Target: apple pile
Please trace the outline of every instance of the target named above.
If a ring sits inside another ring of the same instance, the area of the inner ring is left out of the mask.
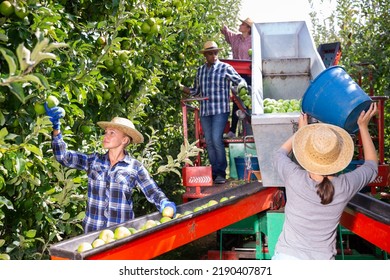
[[[228,197],[222,197],[219,201],[212,199],[206,203],[200,206],[195,207],[192,211],[187,209],[184,213],[177,213],[173,216],[174,210],[170,207],[164,208],[162,212],[162,216],[160,220],[155,220],[149,219],[137,229],[131,227],[119,226],[113,231],[110,229],[103,229],[100,233],[98,237],[91,243],[85,242],[80,243],[77,249],[79,253],[89,250],[126,237],[141,231],[149,229],[159,225],[173,220],[202,210],[206,208],[228,200],[233,198],[236,196],[232,196]]]
[[[241,100],[244,105],[249,109],[253,108],[252,107],[252,103],[251,96],[247,89],[245,88],[241,88],[239,92],[238,91],[238,96]]]
[[[134,233],[136,233],[136,230],[132,228],[128,228],[124,226],[119,226],[113,231],[110,229],[106,229],[102,230],[97,238],[91,243],[87,242],[83,242],[78,246],[77,251],[80,253],[103,245],[123,238],[129,236]]]
[[[300,112],[301,110],[301,100],[299,99],[281,99],[277,100],[270,98],[265,98],[263,103],[264,109],[264,113],[281,113],[296,112]]]

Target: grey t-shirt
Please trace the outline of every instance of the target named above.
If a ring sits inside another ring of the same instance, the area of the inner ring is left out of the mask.
[[[278,173],[285,185],[286,194],[285,219],[284,225],[276,246],[275,251],[296,257],[300,259],[318,259],[325,260],[334,259],[336,252],[336,231],[339,221],[344,209],[352,197],[360,190],[376,178],[378,170],[376,161],[366,161],[361,166],[350,172],[338,175],[331,180],[334,186],[335,191],[333,201],[329,204],[325,205],[321,204],[321,200],[316,191],[316,187],[317,183],[309,177],[309,173],[292,160],[289,156],[287,151],[281,148],[276,152],[275,165],[276,163]]]

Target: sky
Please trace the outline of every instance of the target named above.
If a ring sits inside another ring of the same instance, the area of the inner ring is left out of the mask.
[[[308,0],[241,0],[242,5],[239,16],[240,20],[249,17],[256,23],[259,22],[267,22],[288,21],[305,20],[310,30],[311,22],[309,14],[312,11]],[[314,0],[315,7],[318,9],[317,14],[329,15],[331,9],[334,9],[335,0],[324,0],[325,4],[320,5],[321,0]]]

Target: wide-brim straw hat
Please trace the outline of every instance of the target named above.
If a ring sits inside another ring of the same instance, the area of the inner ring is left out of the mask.
[[[300,165],[309,172],[320,175],[330,175],[335,174],[345,169],[351,162],[354,152],[354,143],[350,134],[345,130],[337,126],[323,123],[307,125],[299,129],[294,135],[292,144],[294,156]]]
[[[249,18],[247,18],[244,20],[240,19],[240,21],[247,24],[248,26],[252,27],[254,23],[253,20],[248,17]]]
[[[136,129],[133,123],[129,120],[125,118],[118,117],[114,117],[110,122],[106,121],[101,121],[96,123],[103,129],[109,128],[108,127],[117,129],[121,131],[127,135],[131,138],[131,143],[143,143],[144,139],[143,135]]]
[[[198,52],[203,53],[204,53],[208,51],[213,51],[217,50],[218,51],[223,50],[223,48],[218,48],[218,46],[216,42],[212,41],[207,41],[204,45],[203,49]]]

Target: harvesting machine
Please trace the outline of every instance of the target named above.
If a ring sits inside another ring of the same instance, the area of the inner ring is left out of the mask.
[[[317,49],[305,22],[301,21],[292,22],[254,23],[252,30],[252,61],[222,60],[232,65],[241,74],[250,74],[252,81],[251,91],[252,108],[247,108],[240,99],[238,95],[233,93],[232,98],[242,112],[243,136],[224,140],[229,151],[230,177],[241,182],[238,186],[224,185],[214,186],[212,180],[210,167],[203,164],[200,154],[194,161],[194,166],[185,165],[183,169],[183,184],[185,188],[183,203],[177,206],[177,213],[192,211],[173,220],[136,233],[124,238],[81,253],[77,252],[78,245],[85,241],[90,243],[99,236],[99,232],[87,233],[55,244],[49,248],[51,259],[151,259],[212,233],[218,232],[219,250],[209,250],[208,259],[270,259],[283,224],[285,198],[282,183],[278,177],[271,161],[275,151],[297,128],[299,112],[265,114],[264,109],[264,99],[301,99],[311,82],[315,78],[328,67],[337,64],[340,57],[340,44],[324,45]],[[352,235],[358,236],[377,248],[385,259],[390,251],[390,204],[363,193],[358,193],[347,206],[342,216],[339,231],[340,256],[344,259],[352,255],[345,239]],[[384,131],[383,108],[387,97],[378,97],[371,95],[371,99],[378,102],[380,113],[374,121],[377,128],[376,142],[379,150],[380,168],[379,176],[369,187],[372,193],[389,185],[389,166],[384,161]],[[188,139],[187,116],[189,110],[194,111],[194,128],[199,147],[205,148],[205,144],[194,99],[182,99],[184,137]],[[240,157],[249,157],[257,158],[259,170],[244,167],[246,172],[244,177],[239,178],[234,159]],[[157,220],[162,216],[157,212],[117,225],[138,228],[148,220]],[[251,235],[252,240],[241,247],[226,248],[227,238]],[[204,207],[211,199],[219,202],[211,206]],[[352,164],[358,165],[362,152],[360,148],[358,158]],[[357,132],[354,138],[359,148],[359,136]],[[195,212],[191,210],[202,206],[201,210]],[[221,198],[230,198],[222,202]],[[252,172],[257,175],[253,179]]]

